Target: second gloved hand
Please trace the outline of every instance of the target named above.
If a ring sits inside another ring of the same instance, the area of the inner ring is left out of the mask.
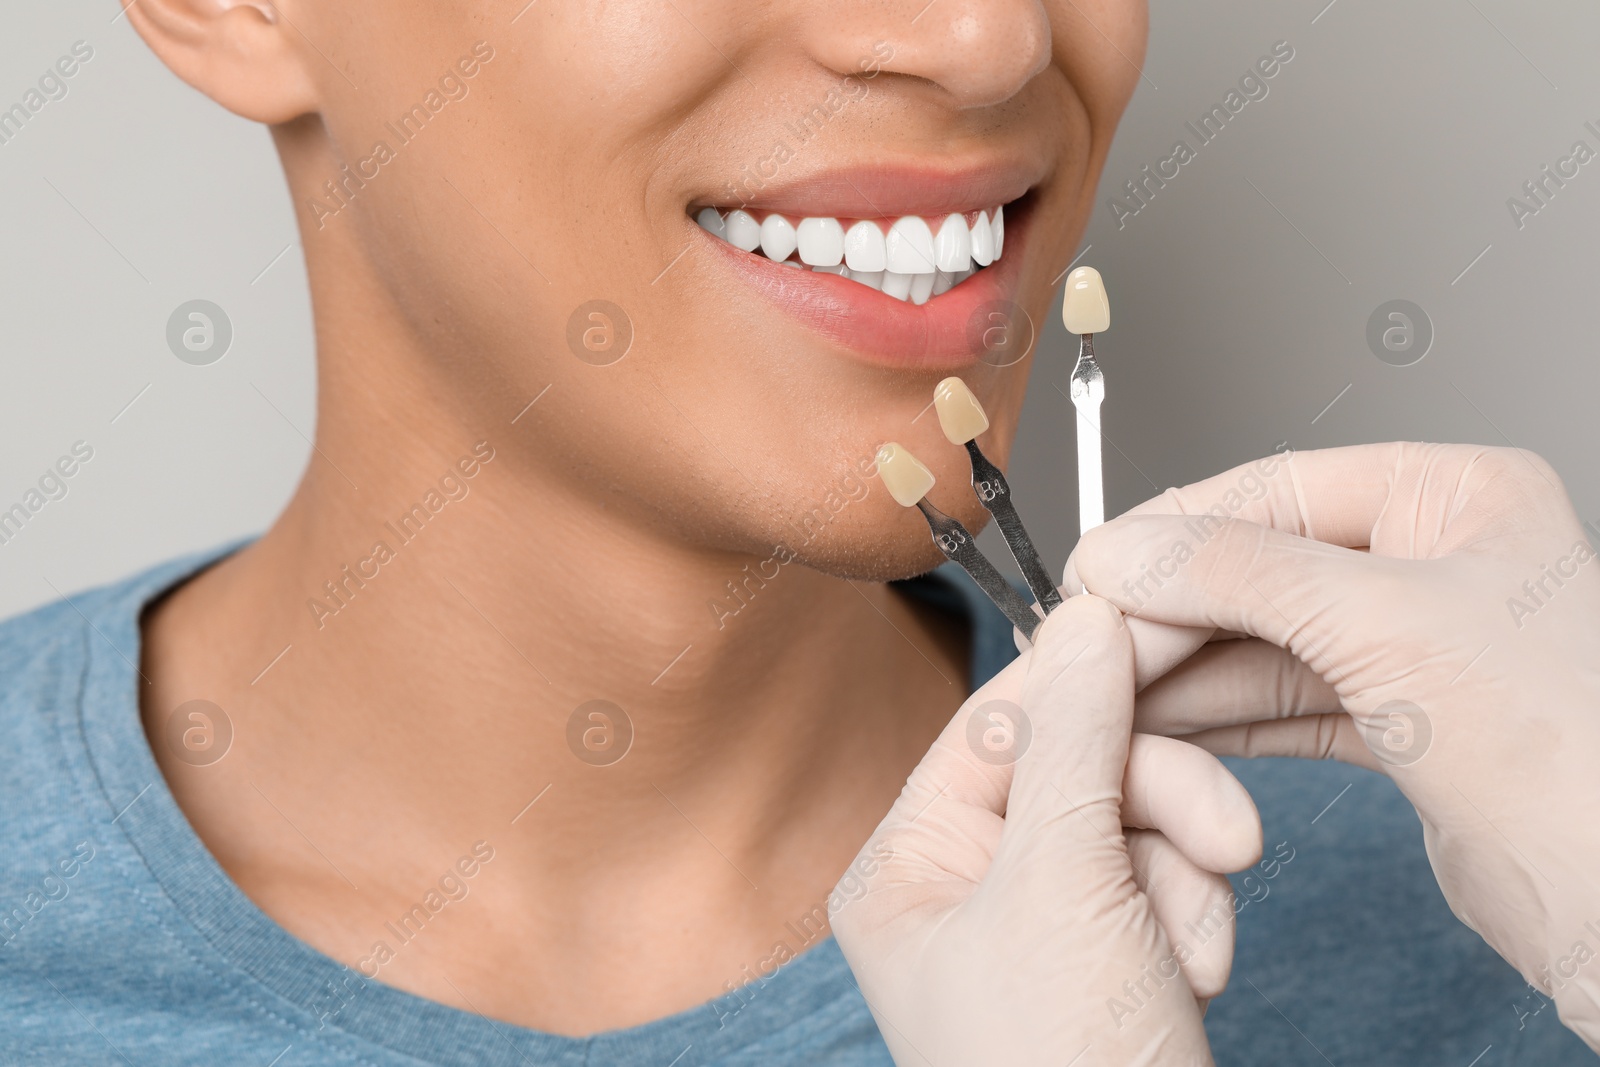
[[[1512,449],[1396,443],[1273,456],[1154,499],[1087,535],[1069,563],[1068,588],[1082,584],[1128,612],[1142,659],[1165,669],[1197,647],[1206,646],[1141,692],[1137,728],[1191,739],[1219,754],[1343,759],[1388,773],[1419,811],[1432,867],[1454,912],[1556,1003],[1563,1021],[1600,1050],[1600,564],[1554,471],[1539,457]],[[1217,628],[1250,637],[1204,643]]]
[[[1221,872],[1243,869],[1261,855],[1260,821],[1248,794],[1214,757],[1181,741],[1130,733],[1133,714],[1134,651],[1120,613],[1095,597],[1077,597],[1054,611],[1036,633],[1033,649],[969,699],[913,774],[857,863],[866,879],[837,889],[831,919],[838,939],[897,1064],[978,1065],[1198,1065],[1212,1062],[1201,1021],[1205,998],[1222,991],[1232,961],[1232,894]],[[1013,743],[1016,760],[992,758]],[[985,731],[1002,734],[991,749]]]

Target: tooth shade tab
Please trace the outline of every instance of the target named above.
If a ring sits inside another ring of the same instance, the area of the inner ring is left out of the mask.
[[[1102,277],[1095,268],[1082,266],[1073,270],[1067,277],[1063,306],[1063,321],[1069,332],[1076,334],[1096,334],[1109,329],[1110,319],[1109,304]]]
[[[931,489],[936,482],[932,472],[911,453],[898,443],[890,442],[880,447],[875,458],[877,473],[892,497],[903,507],[914,507]]]
[[[994,260],[994,240],[993,229],[986,211],[981,211],[971,227],[972,258],[979,267],[988,267]]]
[[[958,377],[949,377],[940,382],[935,390],[934,401],[941,428],[949,441],[957,445],[964,445],[986,431],[990,424],[983,407],[966,383]]]
[[[1001,258],[1004,240],[1004,228],[1003,205],[996,209],[995,213],[991,220],[991,225],[993,236],[993,259],[997,261]]]
[[[797,228],[797,242],[801,261],[814,267],[837,267],[844,261],[845,233],[838,219],[825,217],[810,217],[802,220]]]
[[[927,222],[917,216],[906,216],[898,219],[892,224],[886,238],[886,269],[903,274],[932,274],[935,269],[933,234]]]

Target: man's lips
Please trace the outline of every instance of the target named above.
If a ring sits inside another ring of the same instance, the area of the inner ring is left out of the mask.
[[[1013,298],[1027,235],[1031,197],[1007,205],[1003,256],[920,306],[835,274],[775,263],[757,251],[745,251],[704,231],[696,236],[712,245],[713,262],[725,263],[733,274],[853,358],[884,366],[931,371],[960,369],[986,358],[1003,363],[1016,362],[1032,339],[1032,324],[1022,323]],[[995,346],[996,323],[1010,331],[998,352]],[[1018,337],[1025,332],[1028,338],[1019,346]],[[958,207],[966,212],[971,201]]]
[[[942,167],[905,163],[823,170],[789,179],[780,172],[769,180],[762,174],[733,186],[734,197],[715,193],[692,202],[690,214],[704,206],[714,206],[725,212],[735,207],[760,213],[773,212],[795,217],[892,218],[909,215],[928,217],[967,212],[1014,202],[1042,181],[1046,172],[1042,164],[1015,161]]]

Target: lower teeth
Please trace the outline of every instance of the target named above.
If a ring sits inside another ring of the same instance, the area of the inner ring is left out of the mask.
[[[975,265],[964,271],[954,272],[937,271],[932,274],[905,274],[887,271],[865,272],[852,271],[843,264],[832,266],[808,266],[794,257],[781,262],[782,266],[810,271],[837,275],[906,302],[921,305],[934,296],[942,295],[984,268]]]

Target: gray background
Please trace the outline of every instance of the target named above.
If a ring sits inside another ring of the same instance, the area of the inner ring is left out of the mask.
[[[1115,323],[1097,346],[1109,378],[1106,418],[1109,511],[1264,454],[1283,441],[1299,449],[1395,438],[1510,443],[1543,452],[1564,476],[1583,518],[1600,517],[1600,465],[1589,458],[1598,371],[1592,353],[1600,209],[1600,159],[1588,165],[1519,231],[1505,202],[1581,138],[1600,152],[1600,72],[1593,60],[1600,10],[1589,4],[1474,0],[1235,2],[1217,5],[1155,0],[1146,72],[1107,168],[1083,256],[1107,277]],[[0,337],[5,347],[0,409],[0,509],[11,506],[78,439],[96,454],[0,553],[0,613],[9,613],[266,526],[289,495],[309,452],[314,391],[308,291],[286,193],[266,131],[215,108],[157,64],[109,0],[12,1],[0,18],[0,108],[14,103],[77,39],[91,43],[96,55],[0,154]],[[1013,476],[1035,536],[1055,566],[1076,538],[1071,407],[1063,395],[1074,349],[1055,319],[1046,326]],[[1297,55],[1213,142],[1120,230],[1105,199],[1161,157],[1248,69],[1282,39]],[[236,333],[227,357],[208,367],[181,363],[166,347],[166,320],[178,305],[200,297],[226,308]],[[1380,304],[1401,297],[1422,306],[1437,333],[1427,357],[1407,368],[1384,364],[1367,348],[1366,321]]]

